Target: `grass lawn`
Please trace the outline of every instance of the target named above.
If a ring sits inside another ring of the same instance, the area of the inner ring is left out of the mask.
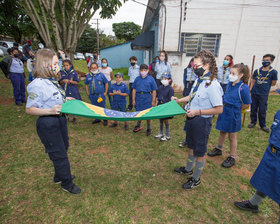
[[[163,143],[145,135],[146,124],[141,132],[135,134],[131,131],[135,123],[130,121],[130,131],[124,131],[122,123],[114,129],[100,125],[91,125],[91,119],[78,118],[78,124],[68,123],[70,141],[69,158],[71,163],[72,173],[76,175],[75,183],[82,188],[81,195],[72,195],[61,190],[60,186],[53,184],[53,166],[47,155],[36,133],[35,124],[37,117],[25,114],[25,107],[14,106],[11,83],[0,73],[0,172],[0,219],[2,224],[36,223],[162,223],[276,223],[278,219],[279,209],[278,205],[270,199],[266,198],[260,206],[260,213],[256,214],[238,210],[232,203],[236,200],[246,200],[255,192],[249,183],[249,179],[256,168],[267,146],[269,135],[263,132],[257,127],[253,129],[244,128],[239,134],[238,156],[236,166],[230,169],[221,168],[221,162],[228,156],[229,147],[226,141],[224,156],[214,158],[208,158],[201,178],[202,182],[201,186],[191,191],[182,190],[181,186],[186,181],[186,177],[173,172],[174,167],[184,165],[186,161],[186,150],[178,148],[178,142],[184,140],[184,116],[178,116],[171,120],[171,134],[172,138],[169,142]],[[273,116],[279,108],[279,96],[275,95],[269,97],[267,120],[268,126],[272,124]],[[219,132],[215,128],[215,117],[208,147],[211,150],[217,142]],[[90,102],[85,93],[84,85],[80,83],[79,88],[84,101]],[[152,123],[153,135],[158,133],[159,121],[155,119]],[[80,62],[74,62],[77,69]],[[248,114],[245,126],[249,123]],[[85,63],[83,69],[87,69]]]

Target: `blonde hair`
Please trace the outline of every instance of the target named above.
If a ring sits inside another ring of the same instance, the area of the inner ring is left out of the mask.
[[[49,78],[53,78],[57,79],[59,77],[59,73],[57,74],[55,74],[51,71],[50,66],[52,66],[53,57],[56,55],[55,51],[48,49],[44,48],[46,49],[41,49],[37,52],[35,57],[36,59],[33,71],[33,74],[35,78],[45,78],[43,79]]]

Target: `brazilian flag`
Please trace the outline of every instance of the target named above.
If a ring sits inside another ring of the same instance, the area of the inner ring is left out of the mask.
[[[122,112],[108,109],[95,106],[79,100],[71,100],[64,103],[62,107],[61,113],[71,114],[84,117],[106,120],[128,121],[135,120],[146,120],[166,118],[178,115],[185,114],[185,111],[177,104],[175,100],[158,106],[147,109],[142,111],[130,112]]]

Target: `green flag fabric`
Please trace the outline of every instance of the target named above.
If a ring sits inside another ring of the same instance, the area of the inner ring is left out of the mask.
[[[178,115],[185,114],[185,111],[177,104],[175,100],[158,106],[147,109],[142,111],[130,112],[122,112],[108,109],[99,107],[79,100],[71,100],[64,103],[62,107],[61,113],[63,113],[75,115],[85,117],[98,119],[105,120],[130,121],[135,120],[146,120],[166,118]]]

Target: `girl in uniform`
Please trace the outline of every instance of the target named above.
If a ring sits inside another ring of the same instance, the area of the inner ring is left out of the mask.
[[[159,58],[159,62],[156,63],[154,71],[156,72],[156,83],[158,88],[161,84],[161,78],[162,74],[167,73],[167,74],[171,74],[171,66],[169,62],[168,61],[168,56],[166,52],[167,51],[160,51]]]
[[[108,66],[108,62],[106,58],[103,58],[101,61],[101,67],[97,68],[99,69],[99,72],[103,73],[108,81],[108,89],[112,88],[111,87],[111,81],[113,78],[113,72],[112,68]],[[111,108],[112,106],[112,98],[108,93],[108,97]]]
[[[235,160],[237,148],[237,132],[241,130],[241,110],[248,108],[251,103],[250,90],[248,85],[249,73],[249,69],[247,65],[241,64],[236,64],[231,68],[231,72],[229,76],[229,83],[226,90],[223,100],[224,100],[224,109],[222,114],[218,116],[218,119],[216,125],[216,129],[220,130],[220,135],[218,145],[211,151],[207,155],[212,157],[215,156],[222,155],[222,149],[226,138],[227,132],[229,137],[230,143],[230,156],[222,163],[222,167],[229,168],[235,165]]]
[[[171,101],[171,97],[174,96],[174,90],[171,85],[172,85],[172,83],[171,74],[166,74],[166,73],[162,75],[162,79],[161,81],[162,85],[159,86],[157,93],[157,105],[160,105]],[[173,118],[174,117],[170,117],[168,118],[160,119],[160,133],[155,136],[154,138],[164,142],[170,140],[170,131],[169,120]],[[163,132],[163,127],[165,123],[165,129],[166,131],[164,136]]]
[[[218,80],[220,83],[223,89],[224,94],[225,93],[227,84],[228,84],[229,80],[228,80],[230,72],[231,65],[232,67],[233,65],[233,57],[231,55],[227,55],[224,59],[223,62],[223,66],[220,66],[218,69]]]
[[[62,86],[66,93],[66,96],[74,98],[78,100],[82,100],[77,86],[79,82],[80,81],[77,73],[74,69],[74,67],[71,61],[71,60],[67,60],[69,59],[63,61],[63,69],[61,72],[61,77],[60,82],[62,85]],[[76,116],[73,116],[73,123],[76,123]]]
[[[205,154],[207,150],[207,144],[212,125],[212,119],[213,115],[222,113],[223,109],[222,97],[223,93],[222,89],[216,78],[217,76],[217,70],[215,57],[210,51],[204,50],[194,55],[194,71],[199,78],[195,82],[189,96],[179,99],[176,97],[171,97],[179,103],[183,102],[187,102],[185,109],[187,117],[186,126],[186,142],[189,149],[189,153],[186,167],[175,168],[175,172],[182,174],[192,175],[183,186],[184,189],[191,189],[200,185],[200,178],[205,162]],[[196,159],[196,165],[193,173],[193,167]]]
[[[184,69],[184,77],[183,81],[184,83],[184,88],[183,95],[184,97],[189,95],[190,92],[192,88],[194,82],[197,78],[197,76],[194,72],[193,67],[193,58],[192,58],[189,63],[187,67],[187,68]]]
[[[70,193],[77,194],[82,190],[71,181],[75,178],[71,173],[67,152],[69,146],[67,122],[65,115],[60,113],[63,102],[69,99],[69,100],[74,98],[66,98],[64,89],[59,85],[58,80],[59,76],[58,76],[60,69],[58,65],[58,58],[55,52],[49,49],[42,49],[37,52],[35,65],[33,71],[35,79],[27,86],[28,97],[26,107],[26,113],[37,116],[39,116],[36,124],[37,132],[42,143],[44,144],[46,153],[48,153],[50,159],[53,163],[55,171],[54,177],[54,181],[56,184],[61,183],[62,189]]]

